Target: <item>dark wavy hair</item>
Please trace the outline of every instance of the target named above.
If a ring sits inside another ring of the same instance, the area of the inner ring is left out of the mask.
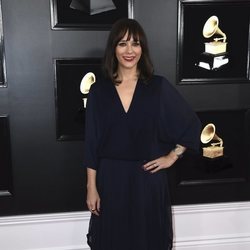
[[[118,84],[121,82],[117,79],[118,77],[117,73],[118,65],[118,61],[116,57],[115,52],[116,47],[119,42],[125,35],[128,31],[127,41],[129,41],[132,36],[135,41],[139,41],[142,49],[142,54],[137,66],[139,74],[139,78],[147,82],[152,76],[154,71],[152,62],[149,53],[148,45],[146,36],[144,31],[140,24],[134,19],[125,18],[119,20],[114,23],[111,30],[108,38],[106,47],[103,59],[103,69],[105,77],[110,78],[114,84]]]

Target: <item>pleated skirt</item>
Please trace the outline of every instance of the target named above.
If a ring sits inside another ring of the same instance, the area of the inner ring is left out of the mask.
[[[137,161],[102,159],[97,170],[97,186],[101,201],[101,210],[99,216],[92,214],[90,219],[87,240],[91,250],[168,250],[172,249],[173,232],[172,231],[172,218],[171,207],[168,188],[167,171],[163,170],[153,174],[142,169],[143,161]]]

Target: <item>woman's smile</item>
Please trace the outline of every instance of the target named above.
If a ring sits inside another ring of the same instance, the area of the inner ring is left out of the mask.
[[[124,59],[125,60],[129,62],[133,61],[136,57],[134,56],[125,56],[123,57]]]

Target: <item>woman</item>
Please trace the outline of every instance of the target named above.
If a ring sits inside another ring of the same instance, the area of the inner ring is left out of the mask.
[[[176,90],[164,77],[153,75],[153,68],[150,58],[145,34],[139,23],[132,19],[122,19],[115,23],[112,28],[108,39],[104,57],[104,77],[99,79],[92,86],[89,94],[86,115],[84,164],[87,168],[87,205],[92,214],[89,225],[88,242],[92,250],[167,250],[172,249],[172,231],[171,206],[168,190],[167,171],[182,155],[186,149],[195,150],[199,147],[200,123],[196,115]]]

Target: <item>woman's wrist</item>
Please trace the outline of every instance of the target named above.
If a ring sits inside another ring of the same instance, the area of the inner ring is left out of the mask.
[[[96,184],[94,183],[90,183],[92,184],[87,184],[87,190],[97,190]]]
[[[169,152],[168,157],[170,157],[173,162],[175,162],[178,158],[177,154],[173,151],[173,150]]]
[[[96,189],[96,170],[94,170],[90,168],[88,168],[87,171],[87,189]]]
[[[175,155],[176,160],[182,157],[185,151],[186,151],[186,147],[182,146],[183,145],[176,144],[176,147],[171,151],[172,155]]]

